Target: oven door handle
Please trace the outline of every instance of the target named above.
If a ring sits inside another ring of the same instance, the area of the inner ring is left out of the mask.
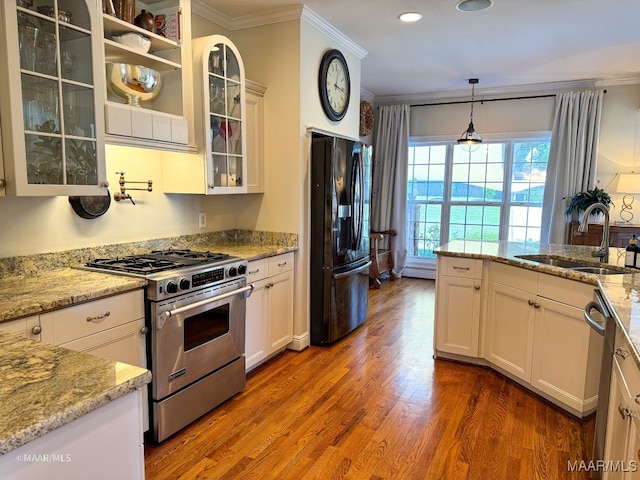
[[[194,303],[181,307],[166,311],[158,315],[157,324],[157,328],[158,330],[162,329],[166,320],[172,316],[219,301],[220,300],[240,294],[245,298],[250,297],[255,285],[251,284],[244,287]]]

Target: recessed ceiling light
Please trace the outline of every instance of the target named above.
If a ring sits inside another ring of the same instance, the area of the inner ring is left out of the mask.
[[[423,15],[417,12],[406,12],[401,14],[397,17],[403,22],[408,22],[406,23],[415,22],[421,20],[423,17]]]
[[[493,0],[462,0],[456,5],[456,9],[463,12],[474,12],[484,10],[492,6],[493,4]]]

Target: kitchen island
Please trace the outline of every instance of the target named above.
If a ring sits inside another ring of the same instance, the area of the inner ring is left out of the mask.
[[[63,478],[69,479],[94,478],[144,478],[144,465],[142,431],[142,403],[140,389],[152,380],[148,370],[0,332],[0,470],[3,479]]]
[[[614,315],[620,328],[626,337],[635,361],[640,369],[640,309],[636,308],[640,297],[640,270],[624,268],[624,249],[611,247],[608,262],[599,262],[592,254],[597,247],[566,245],[509,242],[489,242],[466,240],[455,240],[438,248],[436,252],[439,256],[484,259],[573,280],[601,288],[614,310]],[[553,257],[558,259],[577,260],[595,265],[608,267],[625,272],[618,275],[598,275],[545,264],[519,257],[524,256],[534,256],[536,255]]]

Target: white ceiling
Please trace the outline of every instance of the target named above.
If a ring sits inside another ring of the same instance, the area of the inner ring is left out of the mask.
[[[468,78],[476,77],[480,80],[476,91],[508,89],[514,87],[580,80],[600,80],[611,83],[621,83],[640,78],[640,0],[495,0],[489,9],[479,12],[460,12],[455,8],[458,0],[305,0],[304,5],[367,52],[362,61],[362,88],[374,96],[415,96],[469,90]],[[266,15],[272,18],[296,5],[301,5],[299,0],[194,0],[198,3],[212,8],[232,24],[244,23]],[[402,24],[396,17],[404,11],[419,11],[425,17],[415,24]]]

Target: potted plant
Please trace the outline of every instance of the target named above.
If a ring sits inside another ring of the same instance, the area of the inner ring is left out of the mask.
[[[576,193],[571,199],[565,211],[566,214],[572,217],[572,220],[578,220],[579,215],[583,213],[590,205],[597,203],[601,203],[609,209],[613,204],[610,195],[602,189],[601,190],[596,185],[593,189],[589,189],[585,191]],[[604,212],[599,208],[595,208],[591,213],[597,221],[600,219]]]

